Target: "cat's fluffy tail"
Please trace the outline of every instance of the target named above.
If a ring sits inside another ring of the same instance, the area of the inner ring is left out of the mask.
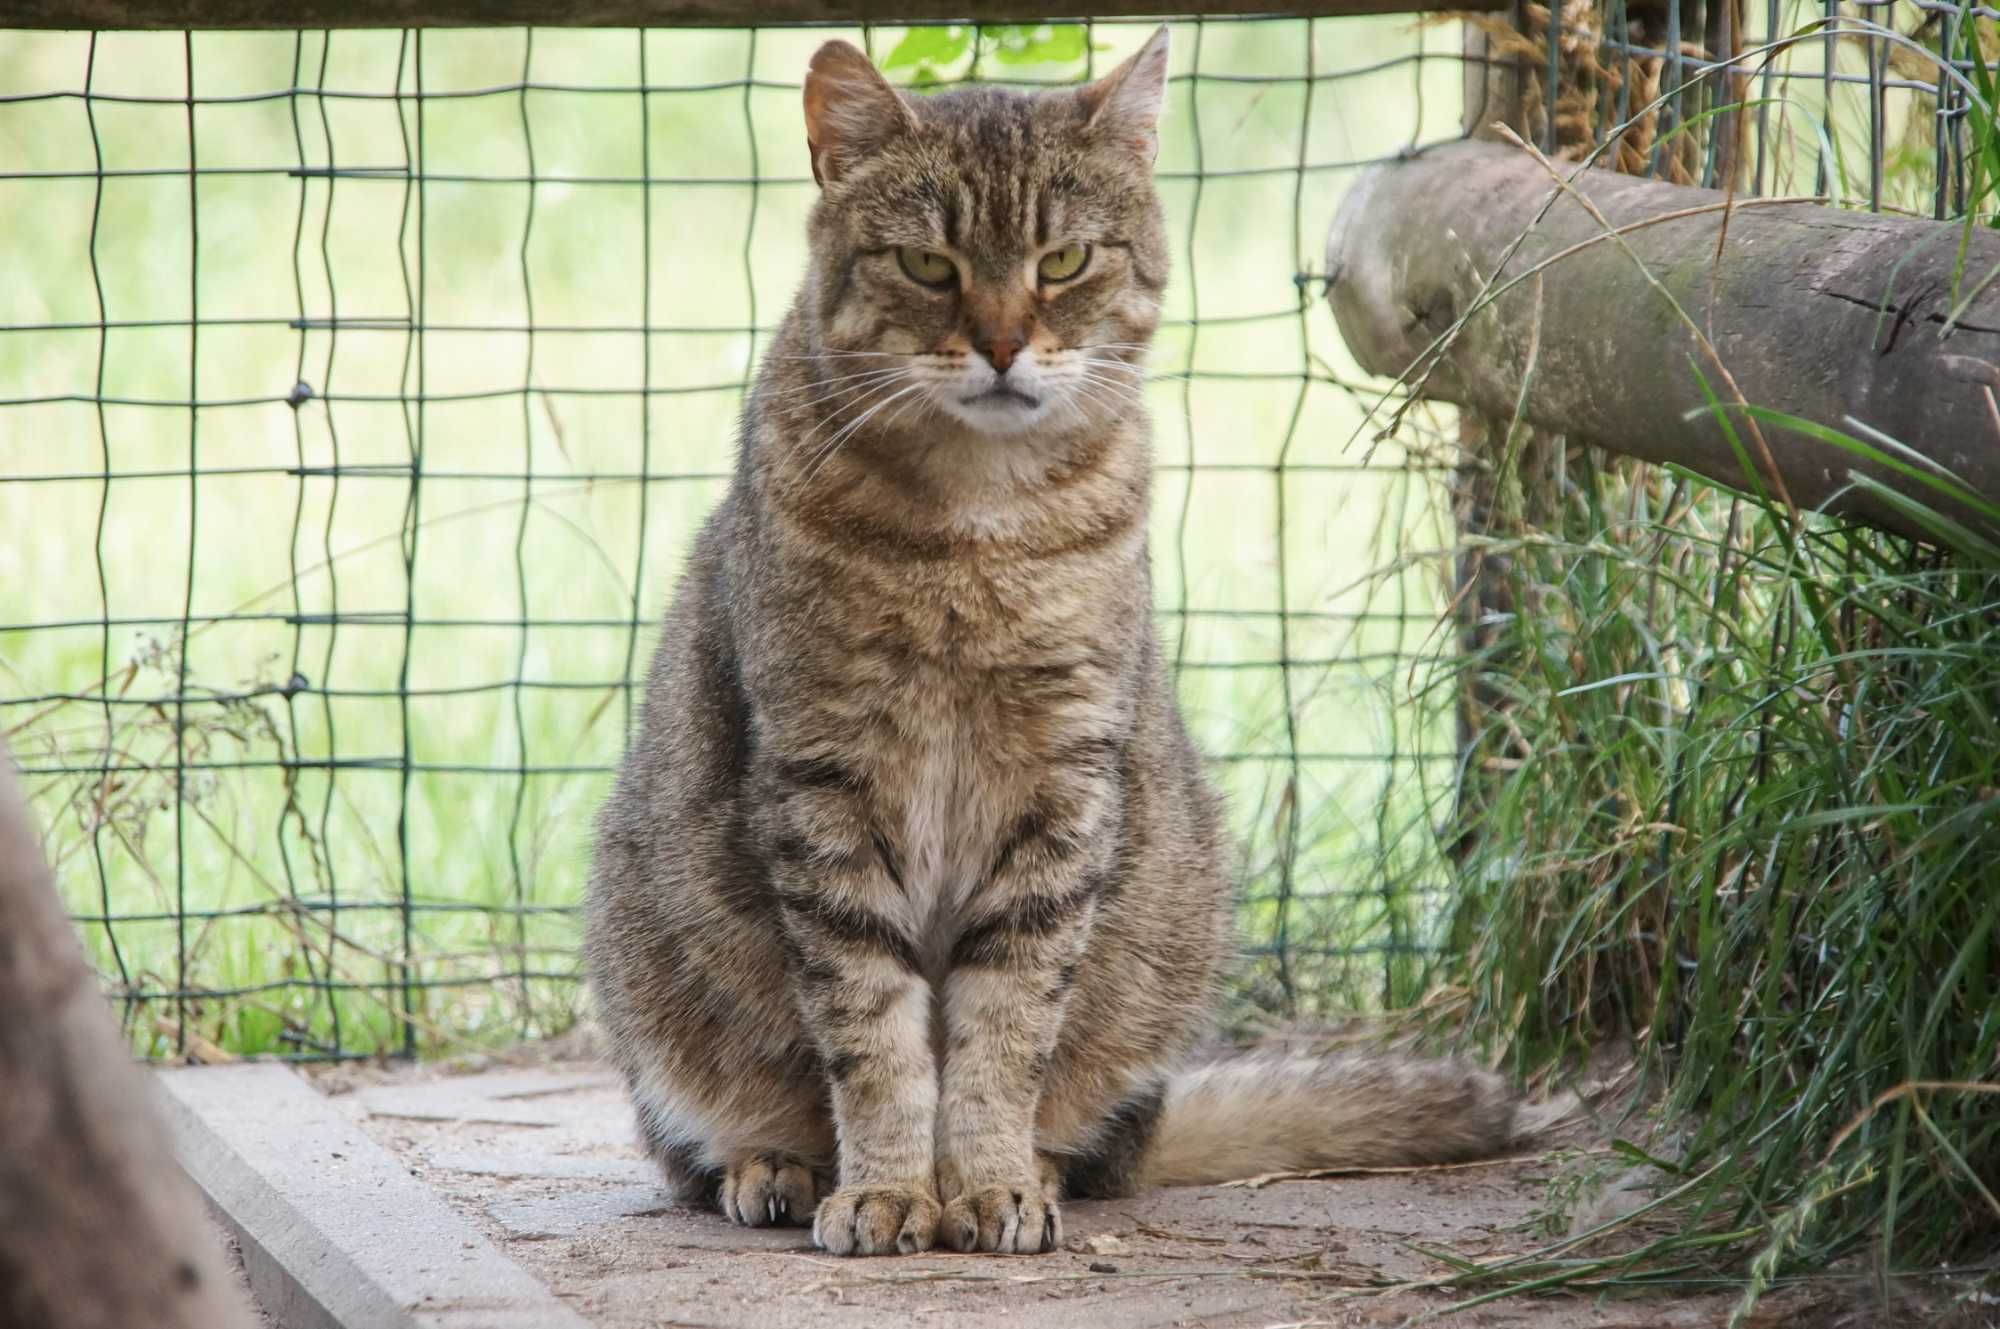
[[[1496,1154],[1545,1124],[1546,1109],[1528,1107],[1501,1077],[1465,1063],[1347,1052],[1322,1053],[1269,1047],[1227,1053],[1176,1071],[1167,1080],[1159,1114],[1143,1147],[1136,1179],[1144,1186],[1207,1184],[1282,1171],[1443,1163]]]

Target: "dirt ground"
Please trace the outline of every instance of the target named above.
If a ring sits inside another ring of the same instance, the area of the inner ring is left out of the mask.
[[[226,1267],[230,1273],[240,1299],[250,1312],[250,1324],[256,1329],[282,1329],[257,1301],[245,1270],[240,1247],[234,1235],[211,1213],[205,1220],[213,1241],[223,1252]]]
[[[1457,1168],[1157,1191],[1130,1200],[1066,1204],[1064,1249],[1040,1258],[949,1254],[839,1261],[814,1250],[805,1229],[749,1230],[670,1202],[639,1153],[622,1089],[613,1075],[589,1060],[558,1059],[531,1066],[340,1068],[316,1080],[367,1131],[583,1316],[606,1329],[719,1326],[1021,1326],[1128,1329],[1144,1326],[1389,1326],[1428,1321],[1467,1294],[1420,1284],[1451,1272],[1446,1259],[1486,1260],[1545,1244],[1544,1212],[1561,1159],[1549,1153]],[[1734,1296],[1719,1294],[1687,1299],[1514,1298],[1458,1311],[1452,1324],[1550,1329],[1668,1329],[1725,1324]],[[1795,1299],[1768,1298],[1753,1323],[1768,1325],[1820,1320]]]

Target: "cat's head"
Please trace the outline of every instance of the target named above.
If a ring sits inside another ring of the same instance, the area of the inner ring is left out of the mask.
[[[1161,210],[1151,177],[1166,78],[1168,33],[1163,27],[1130,59],[1093,84],[1032,93],[978,87],[907,97],[890,86],[855,46],[830,41],[814,56],[803,93],[813,172],[823,191],[809,223],[815,279],[805,294],[811,338],[835,404],[846,414],[879,407],[887,420],[945,417],[985,436],[1083,427],[1138,410],[1141,357],[1157,325],[1168,260]]]

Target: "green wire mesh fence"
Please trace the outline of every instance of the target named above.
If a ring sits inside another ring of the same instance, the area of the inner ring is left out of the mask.
[[[0,293],[0,728],[32,788],[69,903],[140,1047],[171,1054],[194,1043],[322,1058],[547,1032],[577,1010],[575,942],[591,815],[622,748],[654,629],[684,547],[723,483],[744,383],[802,268],[802,219],[811,199],[796,82],[824,29],[12,34],[0,49],[0,249],[28,261]],[[1242,842],[1247,995],[1269,1008],[1384,1002],[1413,996],[1437,907],[1420,884],[1430,836],[1410,768],[1450,760],[1447,726],[1396,693],[1444,598],[1423,569],[1371,578],[1382,540],[1446,543],[1434,467],[1409,446],[1350,447],[1365,401],[1318,298],[1312,267],[1326,217],[1361,164],[1458,129],[1458,32],[1392,20],[1197,22],[1181,25],[1160,175],[1179,265],[1150,387],[1159,455],[1155,543],[1160,611],[1193,722],[1232,797]],[[901,82],[1088,78],[1138,45],[1150,24],[848,30]]]
[[[1138,46],[1150,22],[855,29],[7,33],[0,52],[0,614],[0,731],[34,794],[64,892],[139,1048],[166,1055],[205,1045],[322,1059],[558,1030],[579,1010],[575,946],[591,816],[621,750],[653,632],[684,548],[725,479],[741,392],[801,270],[803,216],[814,195],[799,122],[798,74],[827,35],[855,38],[901,83],[1085,79]],[[1355,372],[1317,295],[1320,236],[1342,193],[1369,162],[1460,132],[1464,64],[1459,23],[1385,18],[1199,20],[1178,24],[1159,175],[1178,262],[1149,390],[1159,452],[1153,541],[1160,617],[1192,724],[1229,795],[1240,842],[1245,1004],[1286,1014],[1413,1001],[1438,938],[1450,870],[1437,838],[1457,771],[1451,699],[1427,683],[1452,634],[1451,420],[1419,409],[1376,438],[1384,389]],[[1544,109],[1529,135],[1578,156],[1621,120],[1645,121],[1612,157],[1682,179],[1946,214],[1983,187],[1966,90],[1995,11],[1923,0],[1905,8],[1906,43],[1829,24],[1775,52],[1767,44],[1837,10],[1792,0],[1725,6],[1610,0],[1482,22],[1494,60],[1519,60]]]

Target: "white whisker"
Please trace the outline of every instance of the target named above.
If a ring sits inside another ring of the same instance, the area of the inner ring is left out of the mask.
[[[775,355],[768,358],[791,360],[813,360],[843,358],[912,358],[919,353],[838,350],[823,350],[806,354]]]
[[[890,374],[903,371],[908,366],[884,366],[858,370],[854,372],[813,378],[788,390],[792,393],[811,391],[815,388],[879,375]],[[778,394],[778,399],[782,399],[784,394]]]
[[[908,376],[909,370],[899,367],[890,370],[874,371],[864,376],[853,376],[864,380],[845,387],[834,387],[818,396],[807,399],[782,403],[792,409],[801,409],[844,398],[850,398],[865,393],[873,388],[887,385]]]
[[[1145,373],[1142,367],[1121,360],[1094,357],[1082,359],[1076,362],[1082,368],[1130,375],[1135,378],[1143,377]]]
[[[865,412],[849,423],[831,438],[816,462],[800,481],[801,486],[808,485],[824,466],[829,462],[841,443],[851,436],[871,418],[896,400],[923,389],[925,385],[919,381],[904,388],[872,406]]]
[[[909,410],[913,406],[926,410],[931,409],[931,402],[927,395],[918,395],[907,402],[883,422],[884,429],[892,428]]]
[[[802,450],[810,444],[815,436],[828,427],[840,423],[843,411],[860,409],[871,401],[875,394],[887,392],[912,375],[907,369],[899,369],[883,381],[867,383],[852,400],[839,403],[827,412],[800,440],[798,445]],[[829,448],[838,444],[831,443],[823,446]],[[824,453],[814,454],[816,458]]]
[[[1133,403],[1143,402],[1144,398],[1143,390],[1134,384],[1120,380],[1106,377],[1084,370],[1077,375],[1077,382],[1101,389]]]

